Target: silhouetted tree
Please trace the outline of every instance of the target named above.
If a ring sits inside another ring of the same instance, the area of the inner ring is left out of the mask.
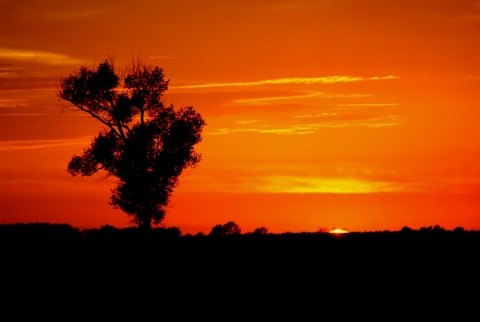
[[[268,229],[267,228],[262,226],[263,227],[256,228],[253,232],[253,234],[266,234],[268,233]]]
[[[407,233],[413,232],[413,229],[407,226],[403,226],[400,231],[400,232]]]
[[[196,167],[202,156],[194,150],[194,146],[201,141],[205,120],[190,106],[175,110],[173,105],[165,106],[162,101],[162,96],[168,88],[169,81],[164,78],[163,69],[146,65],[140,62],[134,62],[120,73],[115,72],[113,59],[109,59],[91,69],[83,67],[73,74],[61,80],[57,94],[61,100],[71,103],[60,105],[65,109],[84,112],[103,124],[104,128],[93,140],[89,148],[84,149],[82,156],[74,155],[68,165],[67,171],[72,175],[90,176],[101,170],[118,179],[116,187],[112,191],[110,204],[120,209],[132,217],[132,222],[139,227],[150,230],[152,224],[160,224],[164,218],[166,206],[183,170],[189,167]]]
[[[209,234],[210,236],[231,235],[236,235],[241,234],[241,230],[239,226],[234,222],[230,221],[222,225],[220,224],[214,226]]]
[[[329,231],[330,230],[326,227],[319,227],[317,231],[319,233],[328,233]]]
[[[454,232],[458,232],[456,233],[461,232],[465,232],[465,230],[462,226],[458,226],[454,228],[453,231]]]

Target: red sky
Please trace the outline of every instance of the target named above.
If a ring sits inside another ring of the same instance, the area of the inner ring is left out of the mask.
[[[139,57],[147,64],[162,67],[171,83],[164,100],[178,107],[192,105],[207,121],[202,141],[197,147],[204,157],[198,168],[185,171],[167,210],[165,225],[178,227],[185,233],[209,232],[214,225],[235,221],[245,233],[263,226],[273,233],[315,231],[321,229],[344,228],[350,231],[398,230],[405,226],[415,229],[436,224],[446,228],[480,229],[480,2],[471,0],[419,1],[350,0],[220,1],[72,1],[1,1],[0,24],[0,223],[39,222],[67,223],[80,228],[94,228],[107,224],[119,227],[129,227],[128,217],[108,204],[112,183],[100,178],[70,177],[65,168],[73,154],[80,154],[101,127],[94,120],[79,113],[61,112],[55,92],[59,80],[83,66],[92,67],[112,55],[120,67]]]

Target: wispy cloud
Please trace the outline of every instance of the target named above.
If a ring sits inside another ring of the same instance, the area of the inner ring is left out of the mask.
[[[42,116],[49,115],[46,113],[2,113],[4,114],[0,114],[0,115],[5,116]]]
[[[436,181],[429,180],[428,178],[410,178],[410,181],[398,178],[382,179],[354,177],[328,177],[316,176],[308,177],[304,176],[286,175],[277,176],[276,175],[263,177],[255,181],[255,184],[248,188],[256,192],[281,193],[365,193],[392,192],[427,193],[435,192],[438,193],[467,193],[479,190],[478,177],[476,182],[473,182],[472,178],[462,178],[461,180],[453,181],[448,178]],[[238,187],[244,189],[247,187]]]
[[[338,115],[338,113],[334,112],[323,112],[319,113],[312,113],[297,115],[292,116],[295,118],[311,118],[330,117],[334,117]]]
[[[346,76],[341,76],[333,75],[335,76],[330,76],[307,78],[298,77],[292,78],[283,78],[263,80],[256,81],[242,82],[216,83],[211,83],[188,85],[180,85],[170,87],[179,89],[186,88],[200,88],[223,87],[240,87],[253,86],[272,85],[295,84],[318,84],[316,83],[324,84],[347,83],[354,82],[378,80],[383,80],[396,79],[397,77],[392,75],[379,77],[378,76],[370,77]]]
[[[381,116],[375,115],[343,115],[332,112],[326,112],[324,113],[319,113],[301,114],[281,119],[269,119],[238,121],[234,122],[230,127],[213,128],[206,131],[204,135],[221,135],[245,133],[273,134],[280,135],[304,135],[313,134],[324,128],[366,127],[371,128],[379,128],[383,127],[396,126],[404,121],[399,115],[385,115]]]
[[[362,193],[385,192],[389,192],[402,190],[402,188],[392,183],[387,182],[371,181],[352,178],[335,178],[313,177],[289,176],[272,176],[264,178],[265,181],[263,185],[258,185],[257,192],[283,193]]]
[[[5,48],[0,48],[0,91],[32,90],[33,89],[46,89],[50,90],[54,89],[58,80],[58,74],[59,70],[67,66],[82,65],[86,62],[69,56],[57,53],[43,51],[29,50],[20,50]]]
[[[10,108],[23,107],[27,105],[28,100],[26,99],[0,99],[0,108]]]
[[[50,148],[62,146],[75,145],[83,145],[87,144],[91,141],[92,137],[86,137],[82,138],[74,139],[52,140],[29,140],[7,141],[0,141],[0,151],[25,150],[35,149]]]
[[[402,104],[396,103],[353,103],[351,104],[330,104],[330,106],[337,107],[373,107],[392,106],[398,106]]]
[[[0,59],[7,59],[21,61],[29,61],[41,64],[52,65],[71,65],[81,64],[84,62],[75,58],[60,54],[48,52],[32,50],[20,50],[4,48],[0,48]]]
[[[164,56],[158,55],[160,56],[150,56],[147,58],[152,59],[176,59],[179,57],[173,56]]]
[[[308,91],[304,91],[300,92],[293,92],[296,93],[291,95],[275,96],[270,96],[250,98],[245,98],[233,99],[232,103],[236,104],[251,105],[263,105],[276,104],[280,102],[291,102],[304,99],[313,98],[361,98],[372,97],[372,94],[335,94],[322,92]],[[385,106],[400,105],[396,103],[366,103],[364,104],[342,104],[330,105],[333,106],[340,106],[338,107],[347,106]]]
[[[243,125],[246,124],[251,124],[259,122],[261,120],[256,119],[254,120],[239,120],[234,123],[239,124]]]
[[[256,98],[246,98],[234,99],[232,102],[235,104],[260,105],[265,105],[276,102],[281,101],[295,100],[300,99],[316,97],[325,96],[328,94],[321,92],[304,92],[296,95],[276,96]]]
[[[194,182],[198,189],[213,191],[218,191],[234,193],[291,193],[300,194],[307,193],[309,194],[316,193],[320,194],[325,193],[369,193],[388,192],[403,191],[409,188],[402,185],[402,183],[395,182],[374,180],[366,178],[351,178],[339,176],[337,177],[312,176],[295,175],[254,175],[245,180],[245,178],[229,178],[229,180],[223,180],[216,177],[207,177],[197,178],[197,182]]]

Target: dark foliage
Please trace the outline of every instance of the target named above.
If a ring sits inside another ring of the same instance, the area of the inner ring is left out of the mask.
[[[74,155],[68,165],[67,171],[72,175],[91,176],[100,171],[118,179],[116,187],[112,191],[110,204],[130,215],[134,224],[147,230],[163,221],[168,203],[171,195],[178,184],[180,176],[185,169],[197,167],[202,156],[193,149],[201,140],[205,120],[190,106],[176,110],[173,105],[165,106],[162,101],[163,94],[168,88],[169,81],[164,78],[163,69],[138,63],[118,75],[115,71],[113,61],[107,59],[95,69],[81,67],[78,72],[62,79],[57,95],[64,102],[70,102],[63,108],[85,112],[105,127],[93,140],[89,148],[85,148],[81,156]]]
[[[399,231],[365,232],[352,232],[344,234],[333,234],[324,232],[282,233],[268,233],[266,228],[262,227],[250,233],[242,234],[240,227],[235,223],[231,221],[224,224],[215,225],[209,234],[198,233],[194,235],[189,234],[183,235],[179,227],[154,227],[147,234],[139,227],[119,228],[108,225],[97,228],[80,230],[67,224],[35,223],[0,224],[0,240],[5,243],[13,241],[34,245],[45,241],[66,242],[70,241],[108,243],[123,241],[141,241],[146,239],[162,241],[169,240],[197,243],[209,240],[218,243],[217,237],[224,237],[219,244],[230,241],[236,243],[247,245],[251,243],[258,245],[264,242],[270,244],[293,244],[300,243],[308,247],[321,243],[333,245],[350,245],[349,247],[360,247],[367,246],[371,247],[400,246],[419,247],[427,245],[438,247],[460,243],[467,247],[471,246],[480,247],[480,231],[468,231],[459,226],[450,231],[437,226],[423,227],[417,230],[403,228]],[[9,244],[13,247],[16,244]]]
[[[219,224],[214,226],[209,234],[209,236],[214,236],[233,235],[237,235],[241,234],[241,229],[235,222],[231,221],[228,222],[224,224]]]
[[[266,234],[268,233],[268,229],[267,228],[262,226],[263,227],[260,227],[256,228],[253,232],[253,234]]]

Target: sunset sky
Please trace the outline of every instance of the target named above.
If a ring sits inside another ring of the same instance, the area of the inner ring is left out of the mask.
[[[480,0],[465,0],[322,0],[248,1],[244,0],[108,1],[0,0],[0,223],[33,222],[67,223],[80,228],[97,228],[103,225],[129,227],[129,217],[108,205],[113,179],[70,176],[65,169],[73,154],[80,154],[102,127],[95,120],[78,112],[61,112],[56,94],[58,82],[83,66],[91,68],[111,56],[119,68],[139,58],[147,64],[163,68],[170,85],[164,101],[177,107],[192,106],[207,120],[202,142],[196,148],[204,157],[197,168],[186,170],[173,194],[164,225],[179,227],[183,233],[209,232],[213,226],[234,220],[246,234],[263,225],[270,232],[313,232],[322,229],[344,228],[350,231],[383,231],[439,225],[446,229],[480,229]]]

